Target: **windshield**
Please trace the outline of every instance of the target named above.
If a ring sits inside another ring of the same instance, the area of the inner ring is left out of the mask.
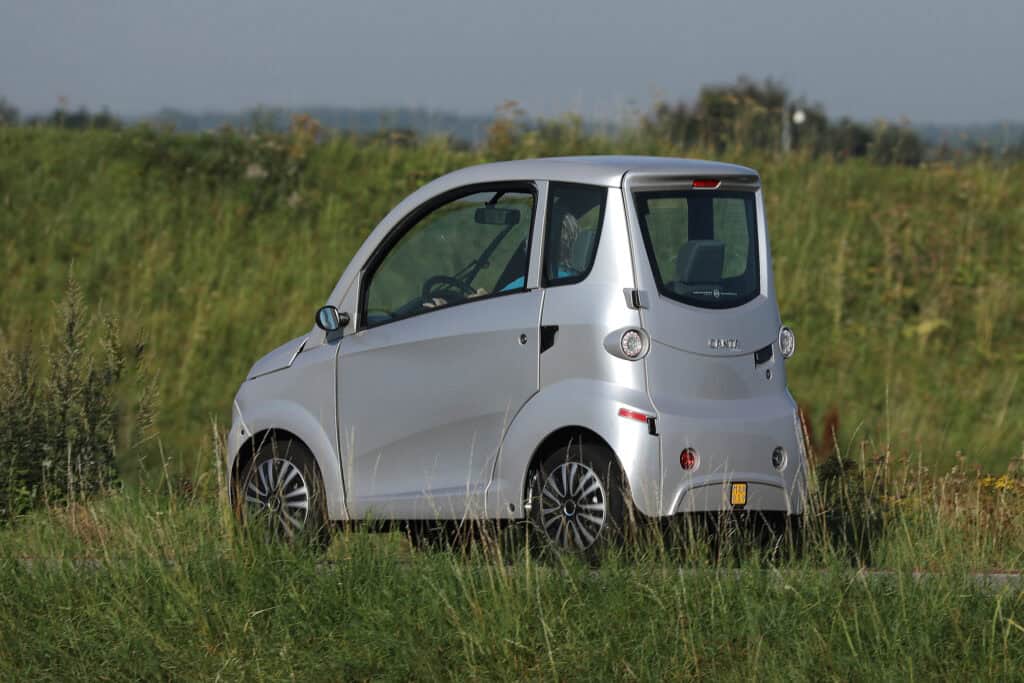
[[[760,283],[755,202],[753,192],[692,190],[638,192],[633,195],[647,254],[661,294],[687,304],[708,308],[726,308],[740,305],[758,296]]]

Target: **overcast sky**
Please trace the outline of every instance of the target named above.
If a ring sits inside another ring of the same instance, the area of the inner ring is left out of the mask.
[[[549,115],[573,110],[587,117],[617,119],[632,109],[646,109],[655,98],[693,100],[702,84],[733,81],[739,74],[780,79],[794,93],[824,103],[830,115],[952,123],[1024,119],[1024,0],[770,0],[758,2],[655,0],[616,1],[600,0],[407,0],[292,0],[124,1],[0,0],[0,94],[27,113],[51,110],[63,96],[71,107],[108,108],[121,116],[148,113],[167,106],[189,110],[236,110],[253,106],[417,106],[468,113],[489,113],[506,98],[520,101],[531,113]]]

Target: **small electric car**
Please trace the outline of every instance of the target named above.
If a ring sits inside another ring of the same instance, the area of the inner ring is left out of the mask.
[[[777,514],[794,522],[805,508],[806,458],[796,404],[787,390],[785,364],[796,348],[793,332],[781,324],[775,294],[761,185],[757,171],[738,165],[670,158],[596,156],[515,161],[465,168],[432,181],[401,202],[376,227],[348,265],[310,331],[271,352],[253,366],[235,399],[227,455],[233,504],[244,519],[260,515],[284,538],[317,532],[335,520],[532,520],[556,548],[589,552],[611,542],[630,518],[668,518],[689,513],[743,510]]]

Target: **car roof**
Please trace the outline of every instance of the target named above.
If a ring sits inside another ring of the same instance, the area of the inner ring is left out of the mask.
[[[475,183],[514,180],[542,180],[572,182],[613,187],[621,186],[623,176],[628,172],[670,176],[747,177],[758,177],[757,172],[751,168],[722,162],[666,157],[615,155],[554,157],[491,163],[464,168],[438,178],[434,183],[455,187]]]

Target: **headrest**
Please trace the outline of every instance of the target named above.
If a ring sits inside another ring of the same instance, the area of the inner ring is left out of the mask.
[[[686,242],[678,252],[676,264],[676,279],[686,285],[715,283],[720,282],[723,270],[725,246],[723,242],[715,240],[692,240]]]
[[[572,265],[580,271],[585,270],[590,263],[596,238],[596,230],[591,229],[581,231],[578,235],[572,250]]]

